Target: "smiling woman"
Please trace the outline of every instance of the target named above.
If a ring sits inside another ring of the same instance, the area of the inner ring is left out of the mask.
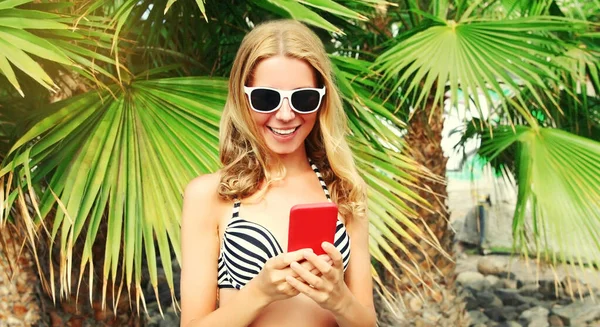
[[[209,326],[220,325],[242,326],[375,326],[375,316],[368,244],[368,221],[366,215],[366,195],[364,183],[358,175],[345,135],[347,131],[346,119],[336,87],[332,81],[331,65],[320,40],[305,26],[295,21],[283,20],[259,25],[244,38],[232,69],[227,100],[220,125],[220,157],[222,169],[214,173],[200,176],[191,181],[185,191],[182,224],[182,271],[181,280],[182,326]],[[333,201],[339,208],[334,241],[321,243],[324,254],[318,256],[307,248],[286,253],[290,209],[297,204],[319,203]],[[219,292],[199,292],[212,289]]]

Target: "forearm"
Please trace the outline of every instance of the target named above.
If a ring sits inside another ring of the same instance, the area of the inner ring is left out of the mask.
[[[344,301],[341,301],[340,307],[334,314],[339,327],[372,327],[376,326],[376,314],[373,308],[368,308],[361,304],[349,290],[347,295]]]
[[[229,299],[228,298],[227,304],[221,307],[204,317],[192,320],[187,325],[181,327],[195,327],[230,326],[235,327],[240,326],[248,326],[254,321],[259,314],[269,303],[264,297],[261,297],[249,283]]]

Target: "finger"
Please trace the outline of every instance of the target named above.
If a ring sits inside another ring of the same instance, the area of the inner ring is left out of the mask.
[[[332,272],[333,268],[333,267],[331,263],[324,260],[321,256],[317,256],[316,254],[312,253],[306,253],[304,257],[311,263],[320,271],[322,275],[326,276]]]
[[[311,287],[305,283],[301,282],[296,279],[291,277],[292,276],[286,276],[286,280],[288,284],[301,293],[304,294],[315,301],[317,301],[318,295],[321,293],[316,289]]]
[[[314,286],[312,287],[319,288],[322,284],[322,280],[317,276],[313,274],[309,271],[297,263],[292,263],[290,266],[298,275],[301,278],[308,284]]]
[[[299,276],[295,271],[290,268],[289,267],[290,271],[288,274],[289,275],[303,282],[305,281],[301,278]],[[316,268],[314,267],[310,270],[309,271],[310,273],[316,276],[320,276],[322,275],[320,271]]]
[[[308,261],[304,260],[299,264],[303,267],[303,268],[307,270],[316,275],[320,274],[319,270],[315,268],[313,264]],[[305,281],[301,278],[299,276],[292,268],[288,267],[281,270],[286,274],[284,275],[289,275],[301,281],[301,283]]]
[[[304,253],[313,253],[312,249],[302,249],[295,251],[281,254],[275,257],[273,261],[273,268],[278,269],[283,269],[289,266],[292,262],[296,262],[304,259]]]
[[[316,268],[310,261],[304,260],[300,262],[300,265],[314,275],[318,276],[322,275],[319,269]],[[294,270],[288,267],[281,270],[286,274],[284,275],[289,275],[301,281],[301,283],[305,281],[301,278],[299,276]],[[320,255],[319,257],[323,258],[329,265],[332,265],[332,262],[328,255]]]
[[[330,257],[328,257],[330,256],[326,254],[322,254],[317,257],[319,257],[328,262],[331,262],[332,261]]]
[[[308,260],[304,260],[300,262],[299,262],[301,266],[310,271],[314,271],[315,270],[315,266],[309,261]],[[331,259],[328,255],[324,254],[322,255],[317,256],[322,259],[326,262],[331,265],[332,264],[332,260]]]
[[[322,248],[329,256],[332,260],[333,264],[334,267],[338,268],[342,268],[343,266],[343,257],[340,251],[332,244],[328,242],[323,242],[322,244]]]

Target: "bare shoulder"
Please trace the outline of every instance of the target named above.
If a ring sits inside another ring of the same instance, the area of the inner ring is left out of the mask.
[[[218,171],[213,173],[201,175],[196,177],[189,182],[185,189],[185,196],[189,196],[195,198],[204,198],[208,197],[213,196],[217,197],[217,191],[220,180],[220,171]]]
[[[201,175],[191,180],[185,188],[184,197],[184,216],[183,214],[184,223],[191,224],[206,223],[208,222],[199,220],[215,219],[212,223],[216,223],[216,219],[224,206],[228,204],[218,196],[218,188],[220,181],[220,171],[214,173]]]

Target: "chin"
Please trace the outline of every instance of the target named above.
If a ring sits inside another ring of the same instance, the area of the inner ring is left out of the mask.
[[[295,153],[299,151],[304,151],[304,140],[307,135],[301,135],[304,133],[299,133],[295,135],[293,139],[287,140],[282,142],[275,139],[270,131],[266,128],[263,136],[266,141],[267,147],[274,153],[278,155],[287,155]]]
[[[276,142],[268,141],[266,143],[268,148],[274,153],[278,155],[287,155],[295,153],[304,149],[303,142],[299,144],[280,144]]]

